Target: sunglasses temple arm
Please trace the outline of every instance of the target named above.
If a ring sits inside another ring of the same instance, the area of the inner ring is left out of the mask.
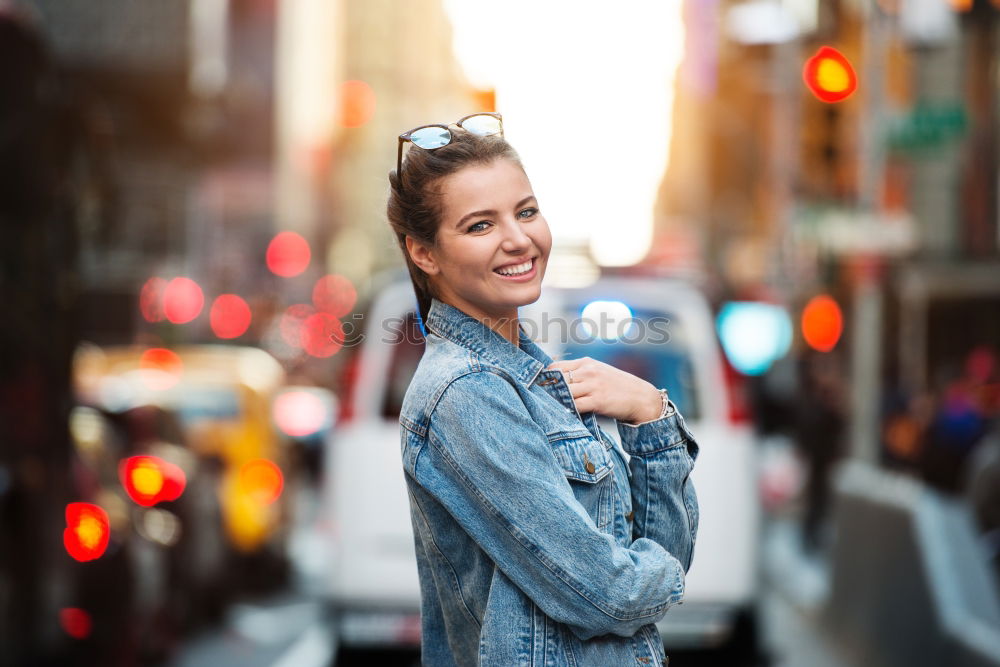
[[[397,171],[396,169],[397,178],[399,178],[401,173],[401,165],[402,151],[404,140],[401,136],[398,141],[397,164]]]

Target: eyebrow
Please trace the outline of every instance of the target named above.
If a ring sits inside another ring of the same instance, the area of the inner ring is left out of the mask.
[[[462,226],[469,220],[476,217],[495,215],[496,211],[491,209],[489,210],[482,210],[468,213],[457,222],[455,226],[457,228]],[[529,195],[518,202],[514,207],[516,209],[535,199],[535,195]]]

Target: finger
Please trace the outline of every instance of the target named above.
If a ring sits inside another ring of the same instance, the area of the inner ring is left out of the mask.
[[[583,359],[573,359],[569,360],[565,360],[555,361],[544,370],[559,370],[565,373],[566,370],[575,370],[583,364],[585,360]]]
[[[593,392],[593,388],[590,383],[582,383],[575,381],[568,385],[572,397],[575,399],[582,397],[590,396]]]
[[[593,399],[589,396],[583,396],[579,398],[574,397],[574,400],[577,410],[581,413],[593,412],[595,407]]]

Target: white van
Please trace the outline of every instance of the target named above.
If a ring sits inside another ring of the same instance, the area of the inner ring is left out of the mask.
[[[736,653],[757,651],[758,550],[760,513],[756,482],[756,455],[750,424],[736,414],[709,306],[701,293],[687,283],[666,278],[606,277],[583,289],[543,289],[543,299],[520,311],[525,330],[554,358],[594,357],[640,376],[669,391],[702,448],[693,473],[701,517],[693,564],[688,573],[685,603],[670,610],[659,626],[667,650],[722,649]],[[406,490],[399,455],[398,411],[423,349],[414,312],[415,299],[408,279],[383,289],[367,315],[367,329],[357,362],[352,418],[339,426],[327,446],[324,503],[335,546],[328,594],[335,611],[337,637],[343,646],[415,646],[419,644],[419,589]],[[605,428],[612,436],[618,431],[609,423]],[[641,333],[655,333],[636,343]]]

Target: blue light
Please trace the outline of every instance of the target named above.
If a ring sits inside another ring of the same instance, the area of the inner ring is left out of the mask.
[[[588,335],[607,341],[613,341],[627,336],[634,331],[636,326],[632,310],[627,305],[620,301],[595,300],[583,307],[581,314],[582,324]]]
[[[786,310],[780,306],[756,302],[731,302],[724,305],[718,314],[716,326],[725,354],[734,368],[746,375],[759,375],[767,371],[775,360],[785,355],[789,350],[792,338],[792,327],[790,318]]]

